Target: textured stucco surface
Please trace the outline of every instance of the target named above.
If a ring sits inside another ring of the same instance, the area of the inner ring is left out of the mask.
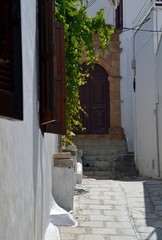
[[[52,193],[54,198],[58,205],[67,211],[69,211],[73,210],[73,206],[74,190],[76,182],[74,168],[70,167],[56,167],[56,166],[52,168]]]
[[[133,50],[132,37],[133,31],[131,30],[124,30],[121,34],[120,36],[121,46],[122,51],[121,52],[120,58],[121,80],[120,84],[121,94],[121,123],[125,134],[129,152],[133,152],[134,150],[134,144],[133,127],[134,123],[133,118],[133,113],[134,115],[133,109],[134,105],[133,104],[133,72],[132,68]],[[123,27],[126,28],[132,28],[132,24],[137,15],[147,0],[124,0],[123,3]]]
[[[39,128],[39,117],[37,105],[37,93],[38,89],[37,84],[37,60],[36,62],[37,50],[36,23],[36,0],[27,0],[25,1],[21,1],[22,21],[22,42],[23,64],[23,79],[24,121],[14,121],[0,118],[0,207],[1,211],[0,224],[0,239],[7,240],[40,240],[42,239],[49,221],[51,189],[51,173],[52,155],[57,149],[57,135],[44,134],[44,137]]]
[[[159,46],[159,50],[157,54],[157,72],[158,88],[159,99],[158,110],[158,128],[159,132],[158,130],[159,147],[159,160],[160,164],[159,168],[160,166],[159,172],[160,170],[160,176],[162,179],[162,148],[159,146],[162,146],[162,83],[161,79],[162,73],[162,69],[161,65],[162,59],[162,42],[160,39]]]
[[[161,115],[161,95],[160,91],[161,87],[161,69],[160,65],[161,57],[161,43],[158,32],[153,33],[149,31],[144,33],[139,31],[136,35],[135,41],[136,47],[136,82],[135,105],[135,121],[136,127],[135,132],[136,146],[135,151],[136,161],[139,171],[142,176],[147,176],[155,178],[160,177],[161,166],[162,164],[161,147],[161,126],[162,122]],[[161,10],[158,11],[154,9],[149,15],[149,19],[146,23],[142,25],[141,29],[150,30],[150,29],[161,30]]]

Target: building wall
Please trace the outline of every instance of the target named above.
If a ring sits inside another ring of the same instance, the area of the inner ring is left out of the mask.
[[[154,39],[155,45],[156,63],[156,74],[155,72],[156,80],[156,90],[155,88],[156,94],[157,112],[156,111],[157,123],[157,146],[158,164],[158,175],[161,179],[162,177],[162,147],[161,149],[162,143],[162,80],[161,82],[162,70],[161,64],[162,60],[162,41],[161,34],[162,33],[158,32],[156,34],[155,32],[155,37]],[[162,26],[162,9],[160,8],[154,12],[155,25],[155,29],[159,30],[157,31],[161,30]]]
[[[24,105],[24,121],[13,121],[0,118],[0,207],[1,211],[0,224],[0,239],[7,240],[42,240],[49,221],[49,216],[51,195],[51,174],[52,154],[57,151],[57,135],[42,134],[39,128],[39,120],[37,98],[38,85],[37,66],[38,63],[36,59],[37,55],[36,19],[36,0],[28,0],[24,1],[21,1],[22,21],[22,41],[23,63],[23,83]]]
[[[121,88],[121,122],[126,138],[129,153],[134,151],[134,146],[133,125],[133,71],[131,66],[133,57],[132,48],[132,30],[124,29],[120,36],[121,46],[120,64],[121,82],[120,86]],[[126,28],[132,28],[132,24],[135,18],[146,1],[147,0],[123,0],[123,27]]]
[[[135,36],[136,76],[135,108],[135,128],[136,150],[135,148],[136,162],[137,166],[141,175],[145,176],[154,177],[156,178],[160,176],[160,162],[161,152],[159,156],[159,154],[161,139],[160,130],[161,132],[161,124],[162,124],[160,115],[161,111],[161,102],[159,102],[158,94],[160,96],[159,88],[161,85],[161,72],[159,62],[161,60],[161,56],[160,47],[159,50],[158,55],[156,55],[157,49],[158,44],[159,46],[159,37],[157,33],[150,32],[149,30],[159,30],[155,27],[158,26],[157,21],[158,18],[156,10],[154,9],[149,16],[150,20],[143,24],[141,29],[148,30],[148,32],[144,32],[138,31]],[[161,19],[161,15],[159,11],[159,16]]]
[[[119,36],[120,32],[116,30],[112,36],[109,47],[106,50],[104,54],[99,50],[99,44],[97,36],[94,37],[94,48],[98,51],[99,55],[99,59],[98,63],[106,70],[109,76],[110,91],[109,96],[110,94],[110,124],[109,135],[110,139],[124,139],[125,137],[123,133],[123,129],[121,127],[121,119],[120,98],[120,78],[121,80],[120,73],[120,45]],[[99,9],[103,8],[105,9],[105,13],[104,15],[107,23],[111,25],[115,26],[115,9],[107,0],[103,0],[101,1],[95,1],[93,5],[88,8],[88,13],[91,17],[94,16]]]
[[[91,4],[87,10],[87,12],[92,18],[96,13],[96,11],[100,10],[102,7],[104,10],[104,16],[106,20],[107,23],[113,25],[115,25],[115,14],[114,7],[110,4],[108,0],[99,0],[101,1],[96,0],[92,5]]]
[[[149,176],[156,175],[155,169],[155,165],[157,165],[156,139],[156,122],[155,107],[156,109],[155,100],[155,75],[154,77],[155,60],[153,46],[153,38],[152,33],[148,33],[138,32],[136,35],[136,42],[135,40],[136,48],[136,91],[135,96],[136,100],[135,107],[136,117],[135,115],[136,127],[135,135],[136,139],[136,151],[135,151],[137,166],[141,175]],[[151,20],[150,22],[146,24],[152,28]]]
[[[121,124],[124,130],[126,140],[129,153],[134,151],[133,123],[133,71],[131,67],[132,59],[133,58],[132,51],[132,30],[126,31],[124,29],[120,36],[121,45],[120,43],[121,50],[120,59],[120,67],[119,65],[121,79],[120,84],[120,95],[121,117]],[[142,7],[147,0],[136,0],[138,1],[130,0],[123,0],[123,26],[125,27],[132,28],[132,23],[135,18]],[[115,26],[115,10],[107,0],[103,0],[101,1],[96,1],[88,10],[89,15],[92,16],[95,14],[96,10],[102,7],[106,8],[105,9],[105,16],[107,23]]]

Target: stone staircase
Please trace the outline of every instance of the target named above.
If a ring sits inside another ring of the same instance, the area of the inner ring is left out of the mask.
[[[125,177],[130,177],[137,176],[137,173],[134,162],[134,155],[127,152],[125,140],[111,140],[105,135],[88,136],[77,136],[74,141],[78,149],[82,151],[83,170],[84,176],[93,176],[103,178],[117,179]]]

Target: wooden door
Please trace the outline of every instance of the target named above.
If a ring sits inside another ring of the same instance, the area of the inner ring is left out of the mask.
[[[87,134],[108,134],[108,132],[110,124],[110,112],[109,87],[108,74],[102,67],[97,64],[95,64],[94,68],[90,67],[90,75],[91,76],[86,79],[87,83],[83,86],[80,87],[80,99],[82,107],[85,111],[87,114],[87,117],[83,113],[81,117],[82,119],[83,125],[86,129],[84,133]],[[83,67],[84,71],[86,69],[86,65],[84,63]]]

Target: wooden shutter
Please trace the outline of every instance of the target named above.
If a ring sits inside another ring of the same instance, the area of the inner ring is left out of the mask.
[[[41,124],[46,124],[55,120],[56,111],[55,107],[54,88],[54,0],[40,0],[39,3],[39,45],[40,49],[39,53],[40,65],[40,120]]]
[[[1,0],[0,3],[0,115],[10,118],[18,119],[23,120],[23,109],[22,88],[22,65],[21,34],[21,30],[20,7],[20,0]]]
[[[55,120],[53,123],[47,125],[46,130],[48,132],[52,132],[60,134],[66,134],[66,100],[65,95],[66,97],[65,84],[65,54],[64,35],[64,29],[63,24],[57,23],[55,23],[55,76],[54,80],[55,80],[54,86],[55,104],[56,113]]]

